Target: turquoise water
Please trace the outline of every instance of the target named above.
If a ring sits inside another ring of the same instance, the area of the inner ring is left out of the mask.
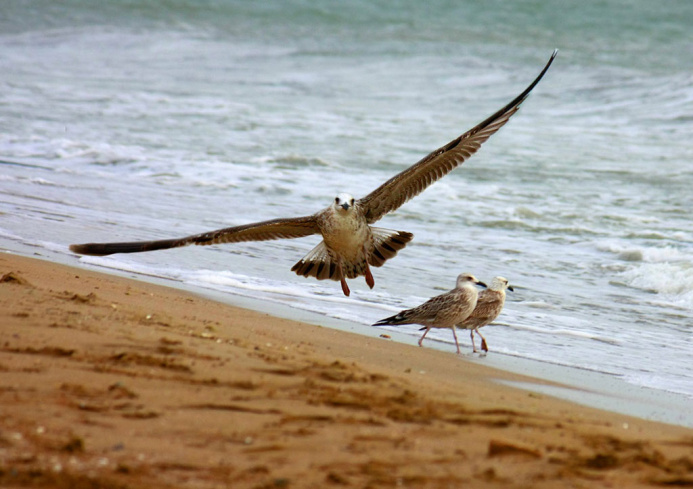
[[[101,258],[80,258],[84,265],[171,278],[193,286],[279,303],[366,325],[452,287],[457,274],[468,270],[484,281],[503,274],[516,288],[497,324],[485,330],[493,354],[517,356],[616,374],[629,382],[693,396],[692,346],[693,274],[693,5],[689,2],[478,2],[351,2],[337,6],[327,2],[189,2],[3,2],[0,9],[0,238],[4,249],[34,248],[72,259],[66,245],[77,242],[169,238],[275,217],[308,215],[328,205],[339,191],[362,197],[390,177],[476,124],[520,93],[539,72],[555,47],[561,50],[552,68],[512,120],[463,166],[383,220],[380,226],[413,232],[416,238],[399,256],[375,272],[376,288],[371,292],[363,280],[351,281],[352,297],[344,298],[337,283],[302,279],[289,268],[318,242],[317,238],[178,250]],[[449,331],[433,331],[429,337],[454,346]]]

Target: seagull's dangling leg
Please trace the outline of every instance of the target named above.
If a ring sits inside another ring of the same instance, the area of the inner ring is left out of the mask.
[[[350,290],[344,277],[343,277],[340,279],[342,290],[345,296],[350,296]]]
[[[365,276],[366,282],[368,286],[372,289],[374,288],[375,282],[369,267],[368,263],[366,263]]]
[[[337,270],[339,276],[342,289],[343,292],[345,296],[350,296],[350,290],[346,281],[341,263],[338,263]]]

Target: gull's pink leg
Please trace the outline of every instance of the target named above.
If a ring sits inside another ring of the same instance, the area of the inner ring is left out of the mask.
[[[456,333],[456,328],[453,324],[452,329],[453,335],[454,337],[457,350],[457,354],[461,354],[460,348],[458,343],[458,339]]]
[[[420,339],[418,343],[419,346],[422,347],[422,344],[423,340],[428,332],[430,331],[430,327],[427,327],[426,330]]]

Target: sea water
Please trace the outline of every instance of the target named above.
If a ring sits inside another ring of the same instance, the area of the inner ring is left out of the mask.
[[[232,297],[243,296],[366,325],[453,288],[457,274],[470,271],[484,282],[502,274],[515,288],[497,322],[483,330],[494,355],[510,355],[618,375],[630,383],[693,396],[693,224],[693,3],[687,1],[537,2],[353,1],[349,2],[217,1],[105,2],[32,0],[0,3],[0,241],[6,250],[31,249],[76,262],[67,247],[72,243],[164,239],[267,219],[309,215],[329,205],[340,191],[360,197],[496,111],[522,91],[541,70],[555,47],[561,50],[552,67],[515,116],[464,165],[379,222],[377,226],[413,232],[416,239],[383,267],[373,270],[376,286],[370,291],[362,278],[350,281],[352,296],[345,298],[337,282],[301,278],[289,269],[320,241],[318,237],[79,259],[83,265],[165,278]],[[427,337],[453,346],[450,330],[434,330]],[[468,334],[459,334],[463,349],[472,350]],[[416,325],[397,328],[418,337]]]

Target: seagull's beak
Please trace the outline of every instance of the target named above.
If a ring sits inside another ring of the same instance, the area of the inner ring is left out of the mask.
[[[350,205],[346,202],[341,205],[341,206],[344,210],[348,210],[350,206],[348,206]]]
[[[514,288],[512,286],[508,286],[507,289],[514,292]]]
[[[478,281],[476,282],[474,282],[478,285],[484,288],[487,288],[487,286],[484,282]]]

